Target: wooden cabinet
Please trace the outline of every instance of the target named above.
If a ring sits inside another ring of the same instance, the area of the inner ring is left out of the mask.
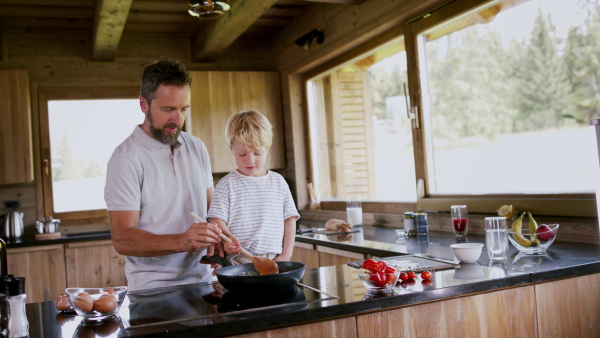
[[[116,252],[111,240],[97,241],[70,243],[65,245],[65,255],[67,279],[66,283],[68,287],[98,287],[121,286],[127,285],[124,269],[125,262],[124,257]]]
[[[0,70],[0,122],[0,133],[2,136],[0,147],[0,184],[28,183],[33,181],[33,172],[31,139],[30,95],[28,73],[22,70]]]
[[[537,325],[539,337],[600,337],[600,273],[535,285],[538,321]]]
[[[315,245],[306,243],[299,242],[295,242],[294,249],[292,256],[290,260],[293,261],[305,263],[307,269],[318,268],[319,266],[319,255],[315,247]]]
[[[317,246],[317,249],[319,257],[319,262],[320,266],[344,265],[349,262],[363,260],[365,259],[365,255],[360,253],[336,249],[323,246]]]
[[[234,336],[240,338],[259,338],[282,337],[339,337],[352,338],[357,337],[356,322],[355,316],[341,319],[332,320],[316,323],[296,326],[261,332],[257,332],[252,334]]]
[[[7,272],[17,277],[25,277],[25,291],[27,295],[27,303],[32,303],[56,299],[64,291],[66,284],[66,279],[64,255],[64,248],[62,244],[57,245],[39,246],[34,247],[7,249],[7,259],[8,267]]]
[[[536,312],[535,299],[536,295],[533,286],[528,286],[448,300],[359,316],[357,318],[358,337],[474,337],[536,337]],[[558,317],[555,308],[554,318]]]
[[[228,173],[236,168],[234,160],[226,142],[225,133],[226,122],[231,115],[239,111],[252,109],[257,110],[264,114],[274,126],[273,131],[273,143],[270,149],[266,163],[266,168],[273,169],[285,168],[285,161],[281,94],[279,76],[278,72],[229,72],[207,71],[191,71],[192,81],[192,108],[191,115],[188,119],[187,131],[200,138],[206,145],[210,155],[212,169],[213,173]]]

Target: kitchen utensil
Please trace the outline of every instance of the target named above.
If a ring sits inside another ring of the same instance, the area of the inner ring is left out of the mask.
[[[282,262],[276,262],[280,273],[268,275],[260,275],[252,263],[233,265],[226,259],[220,256],[214,255],[210,257],[204,255],[201,259],[221,264],[222,268],[216,271],[217,279],[222,286],[231,291],[250,291],[254,292],[259,291],[273,291],[287,288],[297,284],[303,276],[306,268],[306,264],[299,262],[292,262],[288,261]]]
[[[2,216],[2,230],[1,237],[6,240],[17,239],[21,238],[23,234],[24,230],[23,218],[24,214],[21,212],[16,211],[12,211]]]
[[[241,248],[242,253],[251,258],[254,265],[256,269],[261,275],[276,274],[279,272],[279,268],[277,264],[272,260],[266,257],[258,257],[253,255],[249,252],[243,248]],[[193,212],[191,214],[196,220],[203,223],[207,222]],[[233,241],[223,234],[221,232],[220,237],[229,243],[233,243]]]
[[[57,232],[60,221],[61,223],[60,219],[53,219],[51,216],[49,221],[36,221],[36,229],[38,234],[47,233],[53,233]]]

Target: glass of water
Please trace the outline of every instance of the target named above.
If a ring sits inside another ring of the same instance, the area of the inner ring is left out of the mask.
[[[507,221],[505,217],[485,217],[485,232],[486,244],[488,255],[491,260],[502,260],[507,258],[508,240],[508,236]]]

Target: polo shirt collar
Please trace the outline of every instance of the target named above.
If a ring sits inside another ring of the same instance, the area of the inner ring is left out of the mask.
[[[134,130],[133,134],[134,138],[140,142],[143,146],[150,150],[155,151],[159,150],[165,147],[169,148],[170,152],[170,145],[165,144],[155,139],[149,135],[142,129],[141,125],[137,125]],[[180,144],[175,148],[179,148],[184,142],[182,135],[180,134],[178,138]]]

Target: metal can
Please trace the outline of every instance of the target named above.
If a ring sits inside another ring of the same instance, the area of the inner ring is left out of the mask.
[[[412,212],[405,212],[404,215],[404,221],[403,219],[405,234],[408,235],[415,235],[416,233],[414,219],[414,213]]]
[[[427,213],[414,213],[414,223],[417,236],[418,235],[423,235],[428,234],[428,228]]]

